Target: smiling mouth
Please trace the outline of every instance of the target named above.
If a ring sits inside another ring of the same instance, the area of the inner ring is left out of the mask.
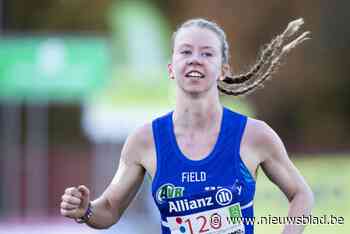
[[[205,77],[204,74],[201,73],[197,71],[189,71],[191,72],[186,73],[185,77],[195,79],[203,79]]]

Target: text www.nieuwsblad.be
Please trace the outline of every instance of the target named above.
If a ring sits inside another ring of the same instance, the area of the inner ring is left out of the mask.
[[[293,225],[341,225],[345,223],[344,217],[332,215],[314,216],[313,215],[292,217],[281,217],[269,215],[268,216],[254,217],[226,217],[229,223],[239,224],[254,225],[258,224],[279,225],[284,225],[288,224]]]

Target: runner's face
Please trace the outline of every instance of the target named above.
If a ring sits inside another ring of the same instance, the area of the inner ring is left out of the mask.
[[[175,38],[172,59],[172,63],[168,66],[170,77],[175,79],[179,87],[185,92],[195,94],[205,92],[213,88],[216,88],[216,83],[222,74],[222,66],[221,43],[217,35],[213,32],[207,29],[194,26],[191,26],[180,30]]]

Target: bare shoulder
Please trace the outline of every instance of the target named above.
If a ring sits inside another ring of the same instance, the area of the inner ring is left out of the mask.
[[[145,155],[154,150],[154,144],[152,128],[152,124],[151,123],[147,123],[140,127],[139,127],[130,134],[127,139],[123,148],[122,153],[122,158],[127,162],[133,162],[142,163],[144,155]]]
[[[282,142],[276,132],[264,121],[252,118],[248,118],[246,127],[242,141],[242,144],[247,147],[252,151],[256,152],[256,154],[259,158],[260,163],[272,155],[271,153],[277,148],[281,147]]]
[[[137,128],[134,132],[131,133],[129,137],[131,141],[140,146],[140,148],[147,149],[152,146],[153,146],[153,138],[152,125],[151,123],[147,123],[142,126]]]

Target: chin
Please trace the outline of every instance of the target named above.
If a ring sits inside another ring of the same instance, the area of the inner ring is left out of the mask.
[[[188,87],[184,89],[183,89],[185,93],[186,93],[192,96],[199,96],[199,95],[207,93],[209,89],[205,87]]]
[[[178,87],[186,94],[193,96],[194,96],[202,95],[208,93],[211,88],[211,84],[207,82],[198,82],[194,83],[194,82],[186,82],[182,83],[178,83]]]

